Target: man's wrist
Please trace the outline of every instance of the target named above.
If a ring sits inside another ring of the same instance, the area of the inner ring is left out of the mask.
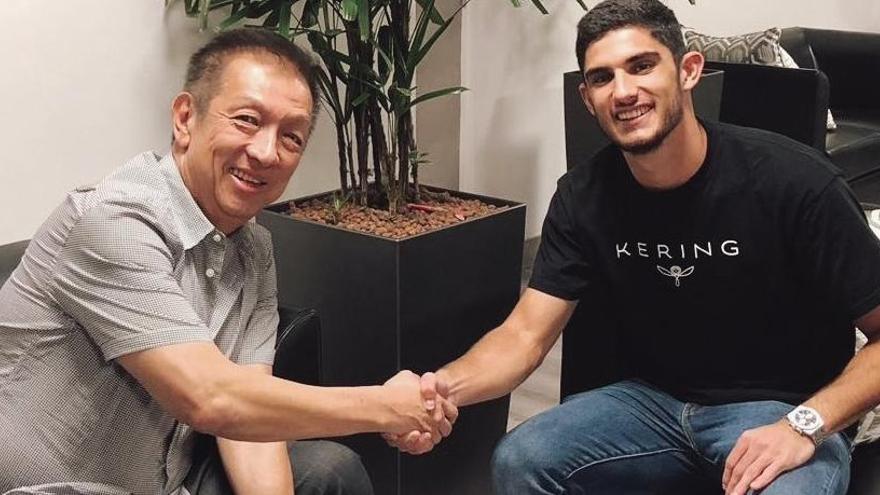
[[[793,431],[807,438],[813,442],[815,446],[820,445],[827,437],[825,423],[822,417],[818,411],[811,407],[803,405],[799,405],[786,415],[783,419]]]
[[[445,399],[457,407],[461,404],[455,394],[453,378],[451,372],[446,368],[441,368],[434,373],[438,384],[443,384],[447,392]]]

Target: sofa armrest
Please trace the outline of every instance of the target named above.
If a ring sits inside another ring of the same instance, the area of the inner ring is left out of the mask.
[[[29,239],[0,246],[0,286],[2,286],[19,264],[29,243]]]
[[[825,152],[826,123],[829,87],[827,77],[820,71],[809,69],[792,69],[768,66],[717,62],[707,62],[706,67],[725,71],[720,116],[719,120],[739,125],[763,129],[779,133]]]
[[[289,380],[312,385],[320,385],[321,341],[320,321],[316,310],[310,309],[291,308],[279,306],[279,320],[275,358],[273,366],[273,375]]]
[[[880,109],[880,101],[870,97],[876,90],[877,81],[880,80],[880,33],[874,33],[806,28],[801,28],[816,61],[816,67],[827,75],[830,85],[830,96],[829,105],[832,110],[837,109],[869,108]]]

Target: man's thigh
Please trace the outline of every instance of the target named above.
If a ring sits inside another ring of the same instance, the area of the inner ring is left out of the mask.
[[[591,493],[686,493],[703,481],[700,468],[695,462],[693,449],[682,429],[680,421],[684,404],[642,383],[626,381],[573,396],[560,405],[527,421],[508,434],[497,447],[493,461],[493,477],[497,495],[519,493]]]
[[[685,417],[685,426],[692,435],[698,451],[712,467],[711,469],[719,487],[727,457],[744,431],[777,422],[795,407],[786,403],[774,401],[757,401],[714,406],[690,406]],[[851,458],[851,442],[842,434],[838,433],[830,437],[818,447],[813,458],[801,467],[781,475],[769,486],[760,493],[764,495],[790,495],[807,493],[820,495],[845,494],[849,481],[849,470]]]
[[[295,479],[295,494],[303,495],[373,495],[373,490],[369,477],[358,455],[347,447],[335,442],[319,440],[290,442],[288,446],[288,451]],[[184,484],[190,495],[233,495],[213,437],[202,437],[193,464]]]

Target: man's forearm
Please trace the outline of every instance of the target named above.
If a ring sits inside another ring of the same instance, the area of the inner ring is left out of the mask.
[[[381,387],[314,387],[245,371],[237,373],[218,383],[222,390],[217,392],[215,400],[217,407],[206,414],[210,417],[203,426],[208,432],[225,438],[250,441],[273,441],[325,437],[343,436],[358,433],[384,431],[385,421],[391,413],[381,398]]]
[[[858,353],[853,358],[839,377],[808,400],[804,404],[819,411],[825,423],[824,430],[828,434],[840,431],[856,421],[866,412],[880,403],[880,342],[875,341],[867,345]]]
[[[449,399],[459,407],[496,398],[510,392],[520,384],[539,366],[547,352],[540,344],[531,340],[521,332],[513,331],[502,326],[487,334],[462,357],[448,364],[437,372],[437,378],[449,386]]]
[[[359,387],[316,387],[283,380],[231,363],[213,344],[197,342],[160,347],[120,357],[119,361],[169,413],[199,431],[234,440],[253,441],[273,441],[345,435],[372,432],[431,431],[435,427],[421,403],[418,376],[401,372],[383,386]]]
[[[291,495],[294,491],[293,475],[286,442],[255,443],[234,441],[221,438],[217,438],[218,448],[226,474],[235,495]]]

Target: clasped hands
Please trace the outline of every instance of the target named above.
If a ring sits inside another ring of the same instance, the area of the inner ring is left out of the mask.
[[[391,402],[398,419],[392,426],[392,430],[381,434],[388,444],[410,454],[416,455],[428,452],[444,438],[449,435],[458,416],[458,408],[448,397],[448,386],[433,373],[429,372],[421,376],[409,371],[402,371],[384,383],[384,387],[391,392],[393,398]]]

